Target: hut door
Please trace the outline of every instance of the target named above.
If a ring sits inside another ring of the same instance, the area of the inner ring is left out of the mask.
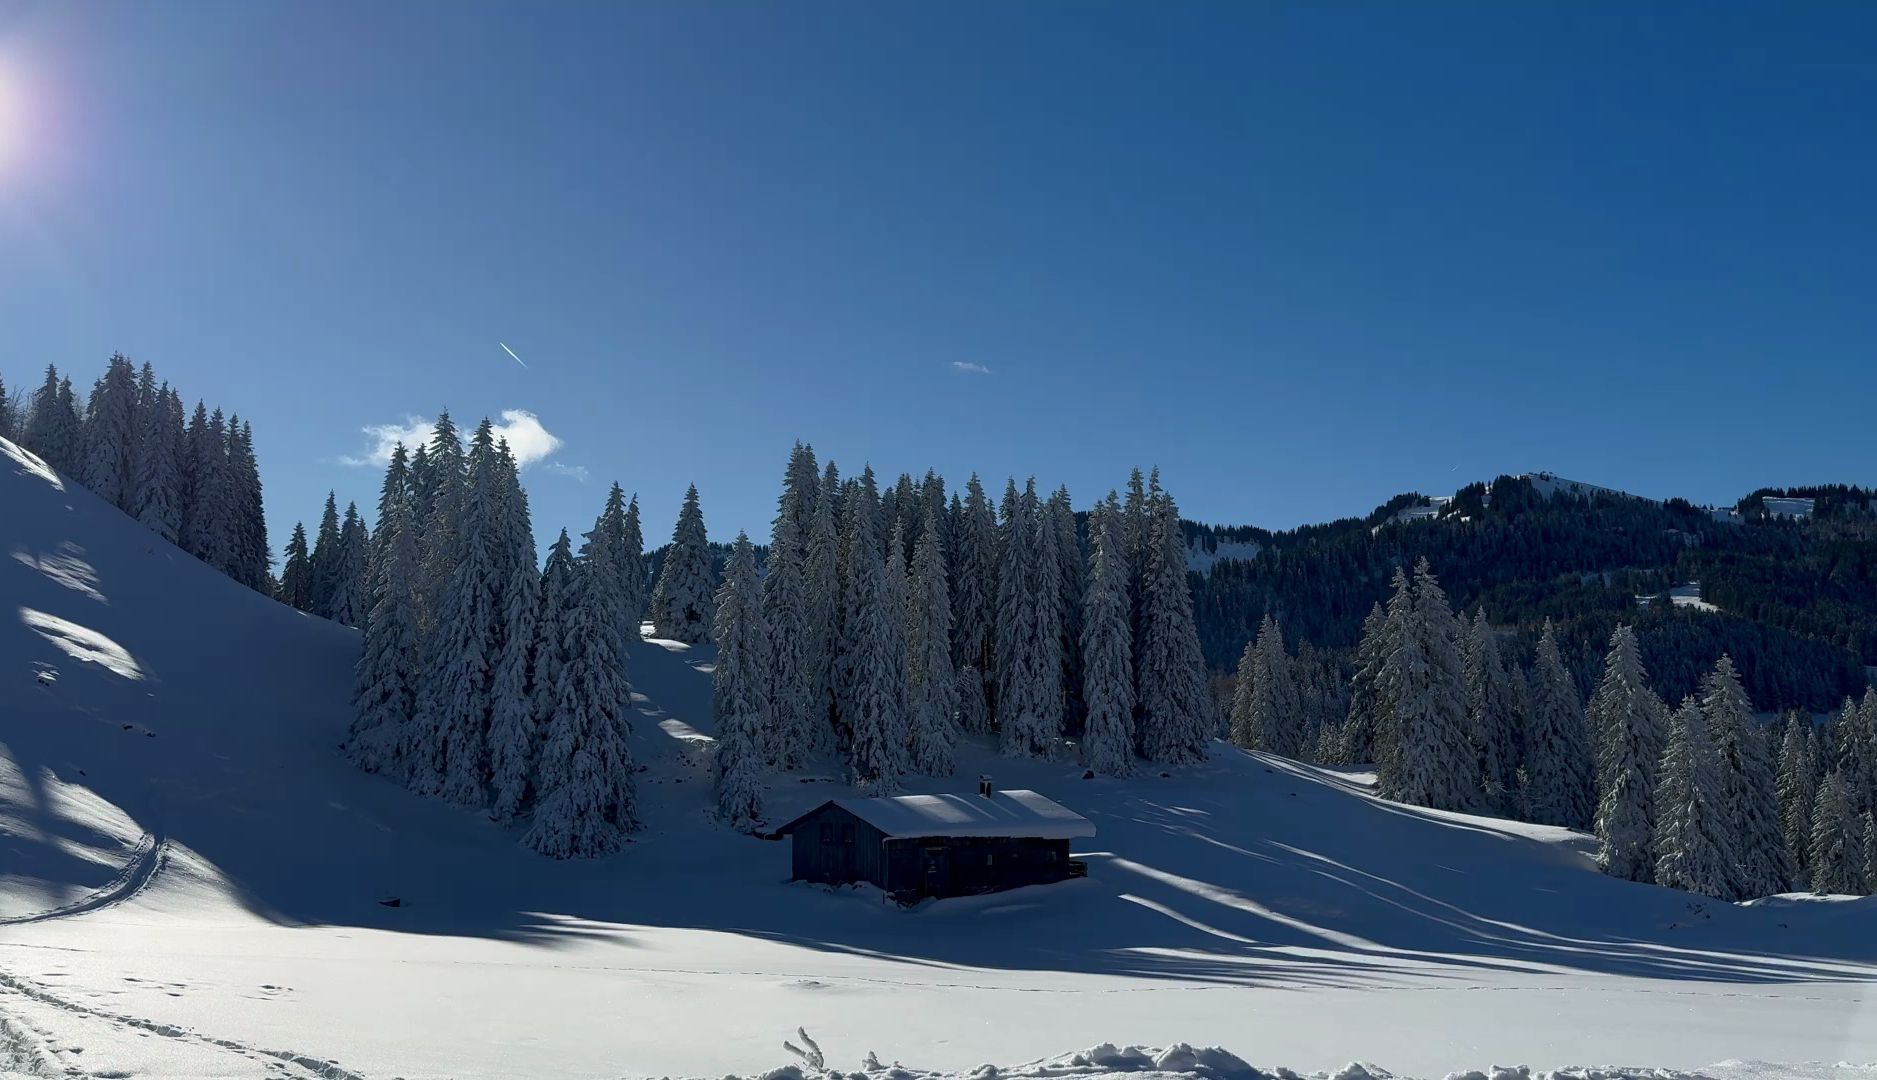
[[[924,852],[924,891],[931,895],[943,895],[949,891],[950,875],[950,854],[947,847],[940,845],[935,845],[926,848]]]

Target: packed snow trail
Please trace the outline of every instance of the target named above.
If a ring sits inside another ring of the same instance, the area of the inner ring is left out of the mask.
[[[1432,1077],[1472,1061],[1637,1062],[1691,1070],[1722,1059],[1877,1061],[1877,902],[1781,899],[1740,907],[1599,876],[1579,833],[1383,803],[1362,777],[1218,747],[1204,765],[1123,780],[1083,780],[1075,763],[1000,759],[980,744],[962,747],[955,777],[913,779],[912,791],[972,791],[977,773],[1054,798],[1095,823],[1086,881],[899,910],[870,892],[788,885],[788,848],[717,826],[708,781],[710,647],[651,641],[631,645],[632,737],[645,830],[622,855],[589,863],[542,860],[480,814],[418,797],[351,767],[336,748],[346,732],[356,634],[245,590],[9,450],[0,461],[0,749],[0,918],[0,972],[77,1010],[9,990],[0,1011],[39,1045],[87,1045],[83,1069],[105,1072],[124,1060],[153,1076],[236,1075],[254,1061],[221,1046],[284,1047],[371,1078],[746,1074],[776,1065],[776,1024],[804,1025],[828,1046],[872,1048],[941,1071],[1038,1058],[1066,1047],[1179,1038],[1255,1051],[1255,1059],[1326,1071],[1356,1056]],[[849,791],[834,761],[769,783],[771,823]],[[165,1039],[140,1023],[210,1036]]]

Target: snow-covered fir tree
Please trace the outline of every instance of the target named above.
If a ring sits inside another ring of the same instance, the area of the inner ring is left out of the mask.
[[[1259,749],[1262,736],[1255,718],[1256,704],[1254,695],[1259,661],[1258,638],[1254,636],[1245,643],[1234,670],[1233,695],[1230,708],[1228,736],[1235,745],[1247,749]]]
[[[1813,810],[1813,831],[1810,844],[1810,886],[1814,893],[1855,895],[1864,892],[1863,847],[1861,824],[1852,806],[1848,778],[1842,770],[1833,770],[1820,786]]]
[[[133,455],[138,431],[136,371],[122,354],[114,354],[109,361],[106,371],[95,383],[89,399],[82,431],[84,453],[81,482],[96,495],[122,510],[130,511],[134,491],[135,467]]]
[[[614,483],[592,530],[586,534],[580,553],[583,569],[590,574],[593,587],[608,589],[612,592],[611,603],[620,613],[620,633],[623,640],[637,640],[641,626],[634,608],[635,583],[643,581],[643,565],[628,552],[629,543],[626,499],[620,484]]]
[[[713,762],[719,816],[733,828],[751,832],[764,820],[762,771],[773,737],[771,640],[752,546],[746,534],[739,533],[715,599],[715,623],[712,635],[720,650],[713,674],[712,711],[717,733]]]
[[[369,534],[353,502],[348,504],[340,529],[327,602],[327,618],[346,626],[361,626],[371,602],[366,594],[366,569],[370,548]]]
[[[1483,608],[1477,611],[1464,636],[1462,659],[1466,694],[1469,738],[1474,746],[1479,768],[1479,788],[1484,808],[1496,814],[1511,814],[1516,808],[1516,774],[1522,763],[1524,737],[1514,689],[1498,645],[1498,635],[1488,623]]]
[[[809,553],[819,475],[812,449],[798,442],[791,452],[772,533],[762,588],[764,613],[770,631],[773,672],[773,714],[762,751],[769,766],[784,769],[799,769],[812,749],[825,708],[820,694],[823,678],[816,669],[823,628],[810,625]]]
[[[563,528],[548,553],[537,591],[537,605],[530,686],[534,754],[526,774],[517,774],[515,758],[508,761],[509,769],[497,768],[496,806],[507,803],[524,808],[538,798],[541,741],[555,720],[555,711],[568,654],[567,630],[574,607],[580,602],[579,570],[567,531]],[[518,793],[513,790],[518,784],[523,789]]]
[[[1712,741],[1699,703],[1691,697],[1671,717],[1666,752],[1660,768],[1661,779],[1656,799],[1654,880],[1658,884],[1720,899],[1732,897],[1735,851],[1721,792],[1719,750]]]
[[[1141,609],[1136,656],[1138,697],[1136,735],[1142,757],[1159,764],[1189,764],[1204,760],[1215,727],[1201,648],[1193,615],[1193,599],[1186,575],[1185,548],[1176,504],[1170,494],[1157,491],[1148,509],[1148,534],[1141,577]]]
[[[420,581],[425,647],[427,651],[434,649],[432,639],[439,635],[445,604],[459,549],[459,532],[467,473],[467,466],[458,430],[447,409],[435,421],[429,441],[412,457],[413,504],[422,524],[419,534],[422,573]],[[426,680],[425,699],[433,689],[433,680]]]
[[[235,515],[233,481],[229,465],[226,422],[220,408],[209,411],[205,419],[201,403],[186,435],[190,474],[187,484],[189,495],[184,516],[183,547],[208,565],[224,571],[231,565],[236,547],[233,520]]]
[[[16,403],[8,392],[3,378],[0,378],[0,437],[12,441],[17,441],[18,435],[15,429],[14,418]]]
[[[1059,654],[1062,661],[1061,683],[1064,693],[1064,731],[1074,733],[1082,731],[1084,705],[1081,695],[1080,647],[1081,609],[1085,588],[1086,556],[1082,547],[1067,485],[1058,487],[1044,505],[1046,523],[1053,531],[1058,569]]]
[[[1532,700],[1527,731],[1525,797],[1526,811],[1533,822],[1583,829],[1591,826],[1596,806],[1594,763],[1585,728],[1583,707],[1574,683],[1561,657],[1552,623],[1547,619],[1537,646],[1531,682]]]
[[[624,519],[622,555],[626,570],[624,600],[625,604],[624,619],[631,640],[639,640],[649,600],[649,588],[646,576],[644,542],[639,504],[635,493],[628,502]]]
[[[341,527],[335,492],[329,490],[315,536],[309,560],[310,590],[310,611],[324,618],[332,618],[334,598],[341,586],[342,545],[340,531]]]
[[[1063,695],[1061,681],[1059,583],[1056,536],[1042,510],[1033,479],[1014,501],[1007,497],[1000,564],[996,633],[998,689],[997,703],[1001,750],[1006,756],[1052,757],[1063,732]],[[1014,480],[1006,493],[1015,492]]]
[[[1781,746],[1777,784],[1782,835],[1785,839],[1788,854],[1795,871],[1795,879],[1809,874],[1809,853],[1812,830],[1812,809],[1817,796],[1818,766],[1814,756],[1810,718],[1802,711],[1796,710],[1789,715]]]
[[[991,507],[977,474],[971,474],[953,531],[956,549],[953,557],[954,663],[960,673],[961,721],[969,732],[982,735],[989,730],[995,661],[994,636],[997,584],[996,530]],[[979,680],[974,690],[969,679],[974,676]]]
[[[375,605],[384,561],[391,538],[384,525],[400,513],[413,521],[415,527],[421,527],[421,520],[415,518],[411,502],[409,454],[402,442],[395,445],[388,461],[376,507],[376,527],[372,534],[368,553],[365,591],[370,603]]]
[[[223,569],[231,578],[252,589],[265,592],[269,588],[271,555],[267,540],[261,477],[253,448],[251,424],[231,417],[228,434],[228,470],[230,499],[229,564]]]
[[[1372,763],[1378,759],[1376,740],[1377,730],[1389,708],[1379,692],[1379,679],[1383,667],[1394,650],[1395,625],[1391,624],[1382,605],[1375,603],[1364,621],[1362,633],[1354,657],[1354,672],[1351,678],[1347,719],[1342,734],[1341,756],[1351,764]],[[1405,597],[1407,590],[1407,579],[1397,568],[1395,592]]]
[[[69,391],[69,380],[62,380],[55,366],[48,364],[44,382],[33,396],[22,432],[23,444],[49,466],[69,479],[78,481],[83,460],[82,424]]]
[[[306,535],[303,523],[296,522],[284,551],[284,563],[275,598],[299,611],[310,611],[311,579],[310,560]]]
[[[1658,769],[1666,744],[1666,708],[1648,687],[1634,631],[1628,626],[1618,626],[1612,635],[1602,678],[1588,705],[1588,728],[1597,735],[1600,793],[1594,828],[1600,841],[1598,864],[1605,873],[1628,880],[1647,882],[1653,880],[1654,799]]]
[[[532,825],[522,842],[540,853],[556,858],[599,857],[619,850],[638,827],[634,778],[636,767],[627,742],[625,713],[631,692],[625,674],[614,662],[625,646],[618,639],[618,613],[611,602],[612,590],[586,587],[581,573],[574,573],[573,595],[561,598],[566,606],[553,612],[544,608],[540,631],[543,643],[550,634],[559,640],[559,663],[551,666],[552,683],[544,688],[548,702],[538,773],[538,799]],[[559,590],[551,586],[543,588],[544,601]],[[566,564],[565,535],[557,546]]]
[[[419,581],[421,573],[417,539],[418,524],[407,499],[402,496],[384,505],[378,531],[383,544],[372,593],[372,605],[363,629],[363,648],[356,666],[355,716],[347,746],[349,757],[361,768],[409,781],[408,764],[417,737],[411,726],[416,712],[423,660],[419,630]],[[304,550],[304,530],[296,528],[296,536]]]
[[[958,684],[951,657],[952,617],[939,515],[927,503],[910,573],[906,612],[910,768],[916,773],[931,776],[949,776],[954,768],[954,749],[958,736],[956,713]]]
[[[1792,873],[1780,824],[1775,773],[1765,739],[1752,715],[1753,710],[1730,656],[1723,655],[1701,685],[1702,707],[1721,758],[1722,793],[1739,860],[1736,899],[1748,899],[1786,891],[1791,885]]]
[[[707,537],[695,484],[688,488],[652,599],[652,620],[656,632],[662,637],[693,644],[707,641],[713,620],[712,601],[715,585]]]
[[[834,732],[832,721],[842,647],[840,634],[841,602],[840,552],[842,545],[838,517],[834,463],[830,461],[811,515],[803,561],[803,662],[810,703],[806,744],[810,749],[828,744]]]
[[[1389,799],[1442,809],[1469,809],[1477,803],[1477,761],[1467,736],[1465,689],[1456,620],[1425,558],[1416,565],[1410,604],[1403,615],[1396,647],[1379,676],[1379,684],[1391,707],[1384,729],[1390,732],[1389,752],[1379,763],[1378,790]]]
[[[1117,512],[1100,503],[1090,521],[1091,556],[1083,605],[1083,621],[1081,641],[1083,692],[1087,715],[1082,741],[1084,765],[1098,775],[1125,776],[1132,772],[1136,742],[1134,732],[1134,674],[1127,575]]]
[[[905,713],[904,641],[900,631],[902,618],[890,599],[881,544],[876,537],[877,519],[863,481],[847,494],[845,543],[847,572],[842,601],[840,672],[842,722],[849,731],[849,763],[856,786],[880,795],[897,791],[903,774],[907,771],[907,719]]]
[[[1242,659],[1240,678],[1249,682],[1245,692],[1234,700],[1233,739],[1239,745],[1290,758],[1300,758],[1305,750],[1302,712],[1290,657],[1285,647],[1281,628],[1276,618],[1267,612],[1263,618],[1257,637],[1249,647],[1250,669],[1246,671]]]
[[[136,465],[136,481],[130,512],[145,526],[172,543],[179,539],[182,517],[182,456],[184,449],[184,417],[180,399],[165,383],[156,394],[152,407],[142,413]]]
[[[494,656],[488,741],[491,807],[496,820],[510,820],[522,813],[533,793],[533,781],[539,753],[540,731],[535,719],[534,672],[541,585],[537,569],[532,518],[512,452],[504,439],[497,447],[498,521],[503,525],[498,550],[496,607],[499,633]]]

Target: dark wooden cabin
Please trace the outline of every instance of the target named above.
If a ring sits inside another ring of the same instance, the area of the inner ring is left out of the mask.
[[[888,798],[831,800],[777,830],[792,839],[793,879],[832,884],[868,882],[900,900],[968,895],[1060,881],[1086,875],[1086,864],[1070,859],[1070,840],[1095,835],[1091,822],[1045,797],[1028,790],[992,791],[985,782],[977,795],[925,795]]]

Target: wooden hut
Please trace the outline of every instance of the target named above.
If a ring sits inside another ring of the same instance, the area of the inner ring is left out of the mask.
[[[903,901],[989,892],[1086,876],[1086,865],[1069,857],[1070,840],[1096,835],[1091,821],[1030,790],[994,791],[984,780],[977,795],[924,795],[830,800],[777,830],[792,841],[793,879],[832,884],[868,882]]]

